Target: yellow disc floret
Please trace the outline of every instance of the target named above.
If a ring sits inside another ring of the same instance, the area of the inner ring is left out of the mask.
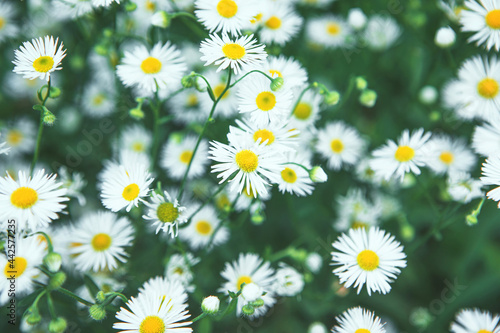
[[[134,183],[125,187],[122,193],[122,196],[125,200],[130,201],[131,201],[137,198],[140,192],[140,189],[138,185]]]
[[[248,284],[252,283],[252,278],[249,276],[244,275],[244,276],[239,277],[237,281],[237,289],[240,290],[242,286],[243,283]]]
[[[152,57],[149,57],[142,61],[141,66],[142,71],[146,74],[154,74],[159,73],[162,67],[162,63],[156,58]]]
[[[273,30],[279,29],[281,27],[282,23],[281,19],[275,16],[271,16],[265,23],[266,27]]]
[[[241,170],[248,173],[252,172],[256,170],[258,166],[258,157],[253,151],[249,150],[242,150],[236,154],[235,159],[238,166]]]
[[[338,154],[342,152],[344,150],[344,146],[343,142],[339,139],[335,139],[331,141],[330,145],[333,152]]]
[[[302,102],[298,104],[293,113],[294,117],[301,120],[305,120],[309,118],[312,112],[312,107],[307,103]]]
[[[270,92],[266,91],[259,93],[256,99],[256,104],[259,109],[263,111],[268,111],[274,108],[276,104],[276,98],[274,94]]]
[[[357,333],[371,333],[370,330],[362,328],[358,329],[354,332]]]
[[[230,18],[236,15],[236,14],[238,10],[238,6],[235,1],[231,0],[221,0],[217,5],[217,11],[222,17],[226,18]]]
[[[292,169],[287,167],[282,171],[281,172],[281,176],[284,181],[288,183],[295,183],[297,180],[297,176],[296,172]]]
[[[103,233],[100,233],[95,235],[92,239],[91,244],[94,250],[97,251],[103,251],[107,249],[111,246],[112,241],[111,237],[107,234]]]
[[[478,94],[484,98],[489,99],[491,99],[497,96],[499,91],[499,86],[498,82],[494,79],[490,78],[487,77],[479,82],[477,86],[477,90]]]
[[[261,139],[261,143],[265,142],[267,139],[267,145],[268,145],[272,144],[275,140],[275,136],[274,136],[273,132],[270,131],[266,129],[261,129],[259,130],[258,130],[254,133],[253,138],[255,142],[259,139]]]
[[[454,155],[450,152],[449,151],[445,151],[440,154],[439,158],[441,161],[442,162],[448,165],[452,163],[454,159]]]
[[[341,30],[341,29],[340,25],[336,23],[331,22],[327,24],[326,29],[327,33],[330,35],[335,36],[339,34]]]
[[[379,258],[377,254],[373,251],[371,250],[363,250],[358,254],[357,258],[357,262],[360,268],[366,271],[372,271],[379,267]]]
[[[187,151],[183,151],[180,155],[179,160],[183,163],[187,165],[191,160],[193,155],[193,151],[189,150],[185,150]]]
[[[12,261],[7,261],[7,262],[4,269],[4,275],[9,278],[12,276],[17,279],[18,278],[22,275],[27,267],[28,262],[25,258],[21,257],[18,256],[13,259],[13,263]]]
[[[52,57],[48,56],[42,56],[38,58],[33,62],[33,67],[35,70],[39,72],[46,73],[52,69],[54,65],[54,61]]]
[[[22,142],[23,138],[23,134],[21,131],[17,130],[14,129],[14,130],[9,131],[6,136],[6,142],[11,146],[17,146]]]
[[[13,192],[12,193],[10,199],[12,204],[16,207],[22,209],[26,209],[32,207],[38,200],[38,193],[33,189],[29,187],[20,187]]]
[[[201,220],[196,223],[196,231],[200,234],[204,236],[210,235],[211,234],[212,228],[211,224],[207,221]]]
[[[160,204],[157,209],[157,215],[160,221],[164,223],[173,222],[179,217],[179,213],[178,208],[175,207],[173,203],[169,202],[165,202],[161,204]]]
[[[243,58],[244,57],[246,53],[245,48],[238,44],[234,43],[228,43],[222,47],[222,50],[225,56],[230,59],[234,60],[238,60]]]
[[[485,17],[485,21],[489,28],[490,27],[492,29],[500,29],[500,9],[494,9],[490,11],[489,11]]]
[[[165,331],[165,324],[163,320],[157,316],[147,316],[141,323],[139,328],[139,332],[142,333],[164,333]]]
[[[395,153],[395,159],[400,162],[407,162],[413,159],[415,153],[414,149],[408,146],[399,146]]]

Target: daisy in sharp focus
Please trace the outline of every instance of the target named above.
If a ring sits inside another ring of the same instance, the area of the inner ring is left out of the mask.
[[[125,251],[125,247],[131,246],[134,238],[134,230],[129,220],[124,217],[118,218],[118,216],[110,212],[99,211],[84,216],[77,224],[72,227],[70,234],[70,246],[69,251],[77,270],[84,272],[92,270],[94,272],[106,270],[112,271],[118,267],[118,262],[126,263],[128,254]]]
[[[257,14],[259,2],[255,0],[196,0],[195,5],[196,9],[195,14],[200,22],[211,32],[215,32],[230,33],[234,36],[241,34],[241,29]]]
[[[159,89],[168,89],[180,82],[184,73],[187,69],[180,51],[173,45],[169,42],[163,44],[159,41],[150,51],[143,45],[136,46],[131,52],[125,50],[121,65],[116,66],[117,74],[124,85],[128,87],[134,86],[147,92],[151,93],[155,92]]]
[[[496,0],[479,0],[479,2],[475,0],[468,0],[464,2],[465,10],[461,11],[460,20],[462,27],[462,31],[475,33],[467,40],[470,42],[476,42],[477,46],[482,45],[488,50],[494,47],[496,51],[500,51],[500,3]]]
[[[482,173],[483,177],[480,178],[483,185],[500,185],[500,155],[497,151],[497,153],[488,157],[482,167]],[[500,187],[490,190],[487,194],[488,198],[499,202],[498,206],[500,209]]]
[[[332,252],[332,265],[341,265],[332,272],[338,276],[345,289],[352,286],[357,287],[357,294],[361,291],[362,287],[365,285],[369,296],[373,290],[386,295],[391,289],[390,283],[394,280],[400,272],[400,268],[406,267],[406,255],[402,252],[403,248],[399,242],[395,241],[395,237],[376,227],[372,227],[367,230],[364,228],[350,229],[348,234],[343,233],[332,246],[340,252]]]
[[[332,333],[385,333],[386,331],[384,327],[385,324],[381,324],[381,319],[371,312],[360,307],[356,307],[347,310],[340,316],[336,318],[338,325],[332,328]]]
[[[44,170],[40,170],[31,177],[19,170],[17,182],[8,174],[4,177],[0,177],[0,220],[3,226],[3,230],[6,230],[7,221],[12,218],[16,220],[17,224],[17,230],[32,230],[47,226],[53,220],[57,219],[59,214],[65,207],[64,201],[68,201],[66,188],[62,188],[62,183],[56,181],[57,174],[46,175]]]
[[[482,311],[476,308],[474,309],[463,309],[456,315],[455,322],[452,323],[450,330],[453,333],[500,333],[500,315],[493,315],[487,311]]]
[[[394,141],[390,140],[384,146],[377,149],[372,153],[373,157],[370,162],[370,166],[375,173],[386,180],[399,177],[402,183],[405,174],[411,172],[417,175],[421,174],[419,167],[425,166],[425,159],[427,155],[425,146],[432,133],[425,133],[423,128],[416,130],[410,135],[409,130],[404,130],[399,139],[397,145]]]
[[[210,242],[211,247],[225,243],[229,237],[229,232],[227,228],[223,226],[219,226],[221,222],[217,215],[217,213],[213,207],[209,206],[205,206],[191,218],[191,221],[187,227],[181,230],[179,237],[188,244],[192,250],[204,249]]]
[[[242,66],[258,64],[268,57],[264,45],[258,44],[253,35],[241,36],[233,41],[227,34],[222,34],[222,38],[213,33],[210,37],[201,42],[200,47],[200,52],[203,54],[199,60],[205,61],[204,67],[212,64],[219,66],[217,72],[225,69],[229,67],[237,74],[241,72]]]
[[[164,232],[169,234],[173,237],[177,236],[178,229],[178,225],[186,222],[187,218],[184,212],[186,208],[179,205],[178,199],[173,199],[167,191],[164,191],[164,196],[152,191],[151,194],[151,202],[146,202],[145,204],[149,209],[147,215],[142,216],[146,220],[152,221],[152,227],[156,227],[156,234],[161,230]]]
[[[5,2],[1,2],[0,5],[0,43],[4,41],[5,39],[10,38],[16,37],[20,29],[13,23],[13,19],[16,14],[16,9],[12,4]]]
[[[426,164],[437,174],[460,172],[470,172],[475,165],[476,161],[476,158],[472,151],[468,148],[464,140],[460,139],[454,139],[445,135],[438,135],[431,138],[427,144],[427,149],[428,147]]]
[[[23,44],[19,50],[15,50],[15,59],[13,62],[15,65],[13,72],[23,75],[24,78],[33,79],[39,78],[48,81],[52,72],[63,68],[58,66],[60,65],[62,60],[66,55],[66,50],[63,50],[63,44],[62,41],[58,48],[58,38],[54,41],[53,37],[46,36],[43,38],[34,39],[30,42],[23,42]]]
[[[188,135],[183,138],[179,138],[179,136],[171,136],[168,142],[164,147],[161,154],[160,166],[166,170],[169,177],[180,181],[183,177],[190,162],[192,164],[186,179],[191,179],[202,176],[205,172],[205,168],[209,162],[207,158],[208,154],[208,144],[206,140],[201,140],[195,155],[193,156],[195,146],[198,139],[196,136]]]

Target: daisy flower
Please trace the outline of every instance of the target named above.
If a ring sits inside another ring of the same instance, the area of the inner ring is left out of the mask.
[[[294,93],[289,89],[281,89],[277,91],[272,91],[270,87],[270,83],[269,79],[261,75],[255,75],[254,77],[245,79],[243,87],[238,91],[239,103],[239,108],[240,113],[249,113],[250,120],[259,126],[265,126],[271,123],[281,123],[289,115]]]
[[[116,148],[125,149],[129,150],[133,152],[142,154],[144,153],[148,153],[151,147],[152,141],[152,136],[150,132],[143,127],[137,124],[126,127],[122,132],[119,139],[115,144]]]
[[[94,118],[101,118],[112,114],[116,109],[116,93],[114,84],[105,85],[99,81],[95,80],[85,86],[81,99],[82,108],[85,114]]]
[[[86,199],[82,192],[83,188],[87,185],[87,181],[84,179],[83,174],[78,172],[73,172],[71,175],[66,166],[61,166],[58,170],[59,175],[62,183],[62,187],[67,189],[67,196],[71,197],[76,198],[81,206],[84,206],[86,203]]]
[[[494,117],[495,121],[485,123],[480,126],[476,126],[472,138],[472,147],[475,151],[477,153],[485,157],[489,156],[500,150],[500,123],[497,119],[497,117]]]
[[[226,263],[223,271],[221,275],[226,281],[217,291],[228,295],[228,291],[236,293],[241,289],[244,282],[247,286],[252,283],[258,286],[264,295],[260,297],[264,302],[263,306],[255,308],[255,313],[249,316],[252,319],[262,316],[267,312],[269,308],[273,306],[276,301],[273,286],[275,280],[274,271],[271,267],[269,262],[264,262],[257,254],[240,254],[238,260],[231,263]],[[237,306],[237,316],[242,315],[242,308],[246,302],[244,297],[238,297]]]
[[[114,329],[120,330],[120,333],[147,332],[166,332],[189,333],[193,330],[188,326],[192,324],[191,322],[183,321],[190,317],[187,310],[183,311],[172,307],[173,301],[165,301],[159,291],[155,293],[140,293],[137,298],[131,297],[126,304],[129,310],[121,307],[119,312],[116,313],[116,318],[121,321],[113,324]]]
[[[0,43],[4,41],[5,39],[10,38],[14,38],[19,33],[19,29],[13,22],[14,17],[16,13],[15,7],[10,4],[6,2],[2,2],[0,5]]]
[[[248,68],[249,71],[255,69],[260,70],[274,77],[278,77],[283,78],[284,81],[282,89],[291,89],[299,87],[303,87],[307,83],[308,77],[307,71],[303,67],[298,61],[291,57],[288,58],[282,55],[278,57],[274,56],[269,56],[265,61],[258,65]]]
[[[471,59],[466,60],[458,72],[458,79],[453,80],[445,86],[443,93],[443,99],[445,106],[454,109],[458,116],[463,119],[468,120],[478,117],[491,121],[499,115],[500,101],[500,63],[495,56],[489,60],[476,56]]]
[[[467,203],[477,198],[481,198],[485,195],[481,189],[483,185],[481,181],[473,178],[468,173],[462,172],[458,172],[450,174],[447,180],[447,193],[451,196],[452,200],[463,203]]]
[[[275,274],[275,280],[273,288],[278,296],[285,296],[292,297],[297,295],[303,291],[304,285],[304,279],[303,275],[293,268],[281,262]]]
[[[148,214],[142,216],[146,220],[152,221],[152,227],[156,227],[156,234],[161,230],[166,233],[170,234],[173,237],[177,236],[178,229],[178,225],[186,222],[187,218],[184,213],[186,208],[179,205],[178,199],[173,200],[167,191],[164,191],[164,196],[152,191],[151,194],[151,202],[146,202],[145,204],[149,209]]]
[[[236,92],[236,88],[229,88],[224,94],[219,101],[214,117],[230,118],[237,114],[238,98]],[[205,77],[211,84],[212,91],[216,99],[220,97],[222,93],[225,89],[227,84],[227,72],[217,72],[213,69],[204,74]],[[200,97],[201,108],[209,111],[214,103],[207,92]],[[205,88],[206,84],[205,82],[199,79],[198,84]],[[203,116],[203,120],[208,117],[208,112]],[[230,82],[233,83],[234,79]]]
[[[72,228],[70,233],[71,237],[69,253],[72,257],[77,269],[83,272],[93,270],[94,272],[106,270],[115,270],[118,266],[118,262],[126,263],[128,254],[123,249],[132,245],[134,230],[129,220],[124,217],[118,218],[115,214],[110,212],[99,211],[85,216]]]
[[[420,171],[419,167],[424,166],[427,154],[424,146],[432,134],[423,132],[425,131],[421,128],[410,134],[409,130],[404,130],[399,139],[397,145],[393,140],[388,140],[386,145],[376,150],[372,153],[373,157],[370,162],[370,166],[375,173],[386,180],[399,177],[402,183],[405,174],[409,172],[419,175]]]
[[[191,221],[187,227],[181,231],[179,237],[186,242],[192,250],[204,249],[210,242],[211,247],[225,243],[229,237],[229,232],[227,228],[219,225],[221,222],[217,215],[217,213],[213,207],[205,206],[191,218]]]
[[[255,0],[196,0],[195,5],[196,9],[195,14],[200,22],[211,32],[215,32],[230,33],[235,36],[241,34],[241,29],[257,14],[259,2]]]
[[[253,65],[262,62],[267,56],[263,45],[257,44],[257,40],[253,38],[253,35],[241,36],[234,40],[230,39],[227,34],[222,34],[222,38],[213,33],[210,37],[201,42],[200,47],[200,52],[203,54],[200,59],[205,62],[204,67],[213,64],[219,66],[217,72],[225,69],[229,67],[237,74],[241,72],[242,65]]]
[[[23,42],[23,44],[19,50],[15,50],[15,59],[13,62],[15,65],[13,72],[23,75],[24,78],[33,79],[39,78],[48,81],[52,72],[63,68],[58,66],[60,65],[62,60],[66,55],[66,50],[63,50],[63,42],[57,48],[58,38],[54,41],[53,37],[46,36],[43,38],[34,39],[30,42]]]
[[[483,185],[500,185],[500,154],[497,153],[493,155],[486,159],[485,163],[483,163],[482,172],[483,177],[480,178]],[[500,186],[487,193],[487,197],[495,201],[499,201],[498,207],[500,208]]]
[[[372,226],[378,225],[382,212],[382,207],[379,205],[368,200],[362,190],[358,189],[349,189],[346,196],[338,196],[336,208],[337,206],[338,217],[334,226],[336,230],[344,232],[350,229],[364,228],[368,229]]]
[[[311,90],[306,91],[293,111],[290,121],[291,126],[299,129],[304,129],[312,125],[314,125],[315,121],[319,119],[320,105],[322,100],[322,96]],[[293,95],[298,99],[300,95],[300,91]]]
[[[168,42],[163,45],[159,42],[153,46],[151,52],[143,45],[136,46],[131,52],[125,51],[125,55],[120,65],[116,66],[117,74],[124,85],[128,87],[136,87],[150,93],[154,93],[159,89],[168,89],[178,84],[187,68],[180,52],[175,46]]]
[[[231,183],[231,191],[238,191],[240,194],[245,186],[248,194],[252,191],[254,197],[267,193],[266,185],[269,185],[267,181],[278,182],[278,174],[281,170],[280,159],[274,150],[267,147],[265,143],[255,143],[250,146],[246,146],[236,143],[229,145],[214,141],[210,141],[211,146],[209,153],[209,158],[219,163],[212,166],[212,172],[219,173],[216,178],[222,178],[219,184],[229,179]]]
[[[387,49],[392,46],[401,35],[401,29],[397,23],[392,17],[388,17],[379,15],[373,15],[369,19],[364,32],[363,38],[365,42],[370,48],[374,50],[379,51]]]
[[[17,155],[23,153],[32,153],[35,147],[35,142],[36,128],[34,123],[30,119],[24,118],[16,121],[12,124],[8,124],[8,126],[2,129],[5,138],[6,146],[11,148],[10,155]]]
[[[137,208],[139,201],[144,202],[144,197],[148,195],[150,185],[154,180],[148,171],[146,165],[137,162],[134,164],[130,163],[128,166],[120,165],[113,163],[105,170],[101,186],[101,199],[104,206],[114,212],[121,211],[124,207],[128,213],[134,205]]]
[[[263,14],[261,18],[262,22],[262,28],[260,31],[260,40],[263,42],[268,44],[273,43],[283,46],[295,36],[297,35],[302,25],[303,21],[302,17],[298,15],[290,4],[282,2],[266,2],[266,7],[262,12]]]
[[[180,180],[182,179],[190,162],[192,163],[186,179],[191,179],[199,177],[205,173],[206,165],[210,162],[207,158],[208,154],[208,144],[206,140],[201,140],[195,155],[193,156],[195,146],[198,139],[196,136],[188,135],[181,139],[177,136],[172,136],[166,145],[164,146],[160,162],[160,166],[166,170],[169,177],[173,179]]]
[[[210,107],[201,107],[203,98],[208,94],[203,94],[196,90],[184,90],[169,99],[167,104],[170,112],[175,116],[174,121],[186,125],[193,122],[198,123],[202,123],[207,118],[209,114],[206,110],[211,108],[213,101],[207,96],[205,97],[211,102]],[[219,112],[222,103],[220,101],[217,108]],[[234,108],[230,111],[234,114]],[[211,83],[211,80],[207,78]]]
[[[6,224],[8,219],[14,218],[18,224],[17,226],[18,230],[35,229],[48,226],[51,221],[58,218],[58,213],[62,211],[66,206],[62,202],[70,200],[65,196],[67,193],[67,189],[61,187],[62,183],[56,181],[57,174],[46,175],[44,170],[39,170],[32,178],[25,173],[19,170],[17,182],[8,174],[4,177],[0,177],[0,219],[4,225],[3,229],[6,230]]]
[[[4,275],[0,280],[0,304],[5,304],[11,297],[8,295],[12,292],[11,288],[12,279],[15,279],[15,293],[17,298],[30,293],[34,290],[35,285],[32,281],[43,276],[41,272],[37,267],[41,265],[46,252],[44,244],[39,241],[37,236],[33,236],[25,238],[16,235],[15,241],[16,247],[16,252],[13,261],[11,261],[12,250],[8,250],[7,246],[5,246],[5,254],[0,254],[0,267]],[[3,230],[7,230],[6,226]]]
[[[440,0],[437,4],[440,9],[444,12],[448,19],[456,23],[458,23],[465,7],[456,3],[458,2],[454,0],[450,0],[444,1],[445,0]]]
[[[478,2],[475,0],[467,0],[464,4],[466,9],[461,12],[460,18],[460,22],[462,26],[462,31],[475,33],[467,40],[470,42],[476,42],[477,46],[482,45],[488,50],[494,47],[496,51],[500,51],[500,3],[496,0],[481,0]]]
[[[475,156],[462,139],[452,139],[451,137],[443,135],[439,135],[430,139],[427,145],[428,149],[426,163],[436,174],[459,172],[470,172],[476,162],[476,158]]]
[[[392,282],[400,272],[400,268],[406,267],[406,255],[402,252],[403,248],[399,242],[395,241],[395,237],[376,227],[372,227],[367,230],[364,228],[350,229],[348,234],[343,233],[332,246],[340,252],[332,252],[332,265],[341,265],[332,272],[339,277],[341,283],[347,288],[354,286],[359,294],[362,287],[366,284],[366,288],[369,296],[373,290],[384,294],[388,293],[391,288],[389,282]]]
[[[450,329],[452,333],[485,333],[489,332],[494,333],[500,333],[500,315],[493,315],[487,311],[482,311],[476,308],[477,309],[463,309],[456,315],[455,322],[452,324]]]
[[[309,41],[315,44],[330,48],[338,48],[346,45],[346,39],[351,35],[351,28],[341,17],[333,15],[328,15],[311,19],[306,26],[306,35]]]
[[[56,0],[52,0],[51,3],[52,8],[57,19],[63,21],[78,18],[83,16],[93,11],[92,0],[68,0],[62,1]]]
[[[344,165],[352,165],[357,163],[360,159],[366,144],[357,131],[352,127],[340,121],[331,123],[328,123],[325,128],[319,131],[318,134],[317,150],[324,159],[327,159],[327,167],[334,170],[339,170]]]
[[[160,297],[164,302],[169,303],[172,308],[168,311],[180,312],[183,311],[188,307],[187,302],[188,296],[181,283],[177,280],[170,280],[164,277],[157,276],[150,279],[144,283],[142,287],[139,288],[139,292],[142,294],[149,294],[153,297]]]
[[[385,333],[384,324],[381,323],[381,319],[371,312],[360,307],[356,307],[347,310],[340,316],[336,318],[338,325],[332,328],[332,333],[349,333],[353,332],[374,333]]]
[[[198,263],[199,263],[200,259],[195,257],[190,253],[186,253],[185,255],[179,254],[175,254],[171,256],[165,269],[165,275],[168,280],[175,280],[179,281],[187,292],[190,293],[194,291],[195,287],[191,284],[193,280],[194,276],[191,268]]]
[[[280,173],[280,178],[278,181],[278,187],[281,193],[287,192],[299,196],[306,196],[311,194],[314,188],[313,186],[313,182],[310,178],[309,173],[302,166],[310,169],[311,166],[307,158],[301,154],[296,152],[286,153],[286,158],[284,163],[282,166],[283,168]]]

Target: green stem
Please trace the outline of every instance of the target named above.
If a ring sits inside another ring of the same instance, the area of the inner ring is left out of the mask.
[[[40,120],[37,138],[34,154],[30,169],[30,174],[32,177],[34,169],[34,168],[37,162],[39,154],[39,149],[40,147],[44,123],[43,125],[44,111],[40,109]],[[47,85],[47,91],[45,97],[44,97],[42,102],[42,106],[45,106],[47,100],[48,100],[50,93],[51,83],[51,79],[50,76]]]
[[[60,287],[55,291],[61,292],[61,293],[73,298],[79,302],[89,307],[93,305],[93,303],[87,301],[81,298],[72,292],[64,288]]]
[[[351,76],[349,82],[348,87],[343,95],[339,104],[337,104],[336,109],[340,109],[347,101],[349,98],[351,94],[354,89],[355,84],[356,80],[355,76]]]
[[[273,78],[267,74],[259,70],[252,70],[248,72],[239,79],[237,80],[232,84],[231,84],[229,88],[231,88],[235,86],[236,84],[242,80],[247,76],[252,73],[258,72],[265,76],[272,82],[273,80]]]
[[[52,298],[50,291],[49,293],[48,291],[47,296],[47,303],[51,317],[53,318],[51,319],[55,319],[57,318],[57,314],[56,314]]]
[[[299,97],[291,110],[290,117],[293,115],[295,110],[299,104],[302,99],[304,94],[310,89],[313,88],[313,85],[311,84],[302,90],[302,91],[299,96]]]
[[[204,316],[205,318],[207,314],[205,313],[203,313],[201,314],[192,320],[192,324],[193,323],[204,318]]]
[[[43,235],[47,242],[48,246],[48,251],[49,253],[53,252],[53,246],[49,237],[45,232],[39,231],[40,232],[36,232],[31,235],[39,234]]]
[[[152,153],[151,170],[153,170],[156,164],[159,149],[160,137],[159,139],[160,119],[160,108],[161,104],[158,98],[157,92],[156,90],[155,97],[155,103],[152,103],[151,107],[153,112],[154,119],[153,142]]]

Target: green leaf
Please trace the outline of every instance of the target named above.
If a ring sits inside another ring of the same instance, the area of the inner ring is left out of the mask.
[[[55,87],[51,87],[50,89],[49,96],[50,98],[55,99],[59,97],[61,93],[61,90],[59,88]]]
[[[96,283],[94,282],[90,276],[86,274],[85,276],[84,274],[84,283],[92,297],[96,297],[95,296],[100,290],[100,289]]]

